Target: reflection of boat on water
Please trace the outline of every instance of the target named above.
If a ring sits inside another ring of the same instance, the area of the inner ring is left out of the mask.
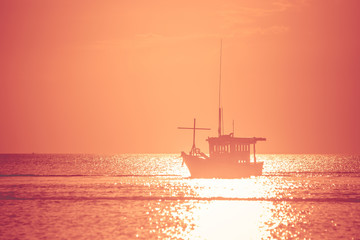
[[[224,135],[221,128],[222,114],[222,110],[220,102],[221,76],[221,53],[220,56],[220,73],[219,96],[219,120],[218,137],[209,137],[207,140],[209,144],[209,156],[201,152],[200,149],[195,147],[195,130],[211,130],[207,128],[196,128],[196,120],[194,119],[194,128],[188,128],[180,127],[179,129],[193,129],[193,145],[189,153],[182,152],[181,155],[183,159],[183,163],[185,163],[189,170],[192,178],[239,178],[253,176],[258,176],[262,174],[263,162],[256,162],[255,147],[257,141],[266,141],[266,138],[242,138],[234,137],[234,132],[228,135]],[[250,156],[251,146],[253,149],[253,161],[250,161]]]

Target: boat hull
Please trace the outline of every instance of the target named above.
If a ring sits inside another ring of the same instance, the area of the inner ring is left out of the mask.
[[[182,156],[185,163],[188,168],[192,178],[244,178],[252,176],[258,176],[262,175],[263,162],[257,162],[243,163],[235,161],[230,161],[222,159],[204,158],[196,156],[188,155],[183,152]]]

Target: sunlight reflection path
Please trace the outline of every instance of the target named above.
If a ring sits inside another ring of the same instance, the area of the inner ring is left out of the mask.
[[[193,210],[194,221],[195,225],[194,230],[189,233],[188,237],[191,239],[195,238],[208,239],[257,239],[269,237],[269,232],[264,231],[265,229],[265,223],[270,219],[271,215],[270,207],[271,203],[256,202],[219,201],[212,201],[214,202],[196,204]]]

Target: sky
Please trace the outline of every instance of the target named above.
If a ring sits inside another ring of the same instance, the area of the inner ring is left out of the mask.
[[[359,141],[360,131],[360,26],[360,0],[277,0],[167,1],[153,0],[91,1],[6,0],[0,2],[0,153],[177,153],[190,150],[192,143],[192,131],[178,130],[177,126],[192,127],[194,117],[198,127],[209,127],[211,131],[198,131],[196,145],[206,152],[208,147],[205,139],[209,136],[217,136],[220,42],[222,38],[222,105],[224,113],[225,134],[233,131],[236,137],[266,137],[268,141],[257,143],[257,153],[360,153]]]

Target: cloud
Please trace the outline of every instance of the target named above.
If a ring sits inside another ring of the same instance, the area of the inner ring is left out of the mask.
[[[212,23],[211,28],[205,25],[206,31],[199,28],[197,32],[193,31],[192,33],[186,32],[168,33],[162,32],[158,30],[153,32],[148,28],[149,32],[137,32],[137,34],[131,35],[117,39],[96,42],[90,47],[101,49],[114,49],[118,48],[127,49],[139,49],[161,45],[174,45],[184,41],[192,41],[209,39],[232,38],[240,38],[258,35],[282,34],[288,32],[290,29],[287,22],[274,22],[273,19],[280,19],[272,17],[283,13],[292,9],[300,9],[309,4],[307,0],[273,0],[275,1],[261,0],[263,1],[250,2],[246,5],[239,3],[228,3],[205,16],[209,17]]]
[[[277,0],[272,2],[264,1],[260,4],[257,1],[256,5],[246,6],[238,4],[239,5],[229,5],[223,10],[219,12],[219,16],[223,19],[223,29],[229,33],[228,35],[234,37],[240,37],[256,35],[281,34],[286,32],[290,29],[285,21],[283,24],[277,22],[272,24],[272,16],[288,11],[293,8],[300,9],[309,5],[309,0]]]
[[[233,6],[228,6],[228,9],[220,12],[219,15],[231,21],[236,19],[237,20],[232,22],[239,22],[248,23],[254,21],[256,18],[269,16],[278,13],[285,11],[294,5],[288,1],[275,1],[270,4],[270,6],[266,7],[265,6],[260,8],[258,7]]]
[[[289,31],[289,27],[285,26],[273,26],[269,27],[258,27],[243,29],[237,33],[243,36],[262,35],[277,34],[281,34],[285,32]]]

